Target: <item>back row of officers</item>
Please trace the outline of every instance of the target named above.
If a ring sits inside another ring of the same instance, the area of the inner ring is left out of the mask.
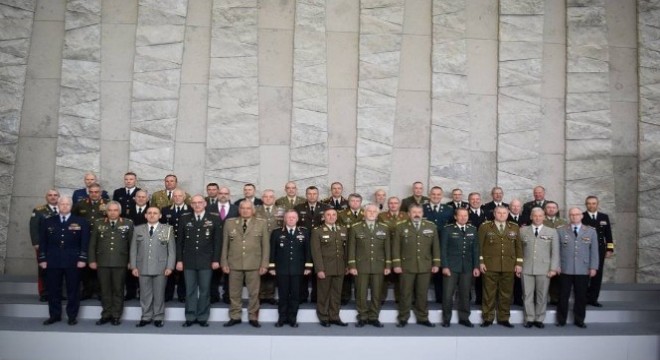
[[[124,175],[125,187],[114,190],[112,202],[91,173],[85,176],[85,188],[76,190],[71,198],[62,196],[53,188],[46,193],[46,204],[34,208],[29,229],[39,264],[39,289],[41,300],[49,303],[48,325],[62,320],[62,285],[65,278],[68,324],[76,325],[80,301],[99,293],[103,310],[97,324],[120,324],[125,300],[139,296],[143,314],[137,326],[163,326],[165,302],[173,299],[176,288],[178,301],[185,302],[185,328],[196,324],[207,328],[212,302],[220,301],[220,284],[224,289],[223,299],[230,304],[228,327],[241,323],[241,296],[244,283],[249,294],[248,313],[249,325],[260,327],[258,316],[260,302],[278,304],[279,317],[275,327],[296,326],[299,303],[312,299],[321,326],[348,325],[340,319],[340,307],[351,299],[353,287],[357,313],[356,326],[384,326],[378,318],[389,284],[393,284],[398,307],[397,327],[406,327],[413,310],[417,324],[434,327],[428,316],[427,291],[433,282],[436,301],[442,304],[442,327],[450,326],[455,295],[460,325],[469,326],[471,288],[475,288],[475,303],[482,306],[482,328],[496,324],[513,328],[509,320],[511,302],[524,305],[524,327],[543,327],[548,300],[557,306],[556,326],[566,325],[570,293],[574,292],[574,324],[585,328],[585,305],[603,306],[598,302],[604,259],[614,253],[609,216],[598,211],[598,197],[586,197],[586,211],[571,207],[568,222],[560,217],[557,203],[545,199],[545,190],[540,185],[533,190],[534,200],[523,205],[518,199],[505,204],[501,187],[492,188],[492,201],[482,206],[480,193],[471,193],[464,203],[461,189],[453,189],[451,202],[442,203],[443,190],[435,185],[425,197],[422,182],[413,183],[413,194],[401,201],[377,190],[374,202],[363,207],[361,194],[352,194],[344,199],[340,182],[331,184],[331,196],[320,201],[317,187],[307,187],[305,197],[299,197],[294,181],[285,185],[286,195],[276,199],[274,190],[265,190],[259,200],[251,183],[244,186],[244,198],[231,204],[229,189],[210,182],[206,195],[189,195],[178,187],[175,174],[165,177],[165,189],[151,194],[136,187],[137,175],[131,172]]]

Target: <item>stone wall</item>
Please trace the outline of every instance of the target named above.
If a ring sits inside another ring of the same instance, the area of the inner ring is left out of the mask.
[[[504,186],[506,201],[516,196],[528,201],[533,185],[544,184],[549,198],[567,206],[581,205],[585,196],[595,192],[615,223],[616,259],[607,260],[607,280],[657,282],[659,270],[658,185],[658,65],[658,0],[89,0],[0,0],[0,135],[0,155],[0,271],[15,274],[34,273],[34,254],[29,245],[27,222],[32,208],[43,201],[43,193],[53,185],[67,193],[82,185],[83,172],[94,170],[108,191],[121,186],[124,171],[137,171],[142,188],[161,189],[164,174],[177,173],[181,186],[191,193],[203,192],[205,183],[212,181],[229,186],[236,200],[244,182],[254,182],[259,189],[272,188],[281,194],[286,180],[296,180],[300,191],[314,183],[325,197],[331,181],[343,181],[346,193],[358,190],[370,201],[375,188],[387,189],[388,194],[406,196],[413,181],[479,192],[487,202],[492,185]]]

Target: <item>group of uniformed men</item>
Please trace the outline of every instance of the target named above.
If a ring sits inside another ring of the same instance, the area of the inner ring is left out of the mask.
[[[427,291],[433,282],[436,302],[442,303],[442,327],[450,327],[454,299],[456,295],[459,324],[469,327],[471,288],[475,289],[475,303],[482,306],[482,328],[495,323],[512,328],[509,317],[511,302],[524,306],[524,328],[543,328],[547,302],[557,305],[556,326],[566,325],[569,295],[574,291],[574,325],[585,328],[585,305],[602,306],[598,301],[604,260],[614,252],[609,216],[599,211],[597,196],[586,197],[586,211],[571,207],[568,222],[560,218],[557,203],[545,199],[545,189],[539,185],[533,189],[534,200],[523,204],[516,198],[506,205],[501,187],[491,189],[492,202],[482,205],[480,193],[470,193],[465,203],[461,189],[452,189],[451,202],[443,203],[443,189],[434,185],[425,197],[423,183],[414,182],[409,198],[386,197],[385,190],[375,191],[374,201],[363,207],[360,193],[344,197],[342,183],[331,183],[331,196],[319,201],[319,189],[309,185],[303,197],[298,196],[295,181],[285,184],[285,195],[276,199],[274,190],[265,190],[258,199],[254,184],[244,185],[244,197],[231,204],[229,189],[212,182],[206,186],[207,196],[189,194],[178,188],[175,174],[164,177],[165,188],[150,195],[137,187],[137,174],[130,172],[124,175],[124,187],[115,190],[111,201],[92,173],[85,174],[85,188],[76,190],[71,198],[62,196],[53,188],[46,193],[46,203],[34,209],[29,228],[39,265],[39,292],[41,300],[49,303],[48,325],[62,320],[62,278],[66,279],[68,324],[75,325],[80,301],[98,294],[103,308],[98,324],[120,325],[124,301],[139,297],[143,315],[136,326],[164,326],[164,303],[173,299],[176,288],[178,301],[185,302],[185,328],[196,324],[207,328],[211,304],[220,300],[220,285],[224,288],[223,300],[230,304],[228,327],[241,323],[241,295],[244,283],[249,293],[248,318],[251,326],[260,327],[258,316],[260,301],[278,305],[279,318],[275,325],[297,327],[298,306],[309,299],[315,303],[320,326],[348,326],[340,317],[340,307],[352,299],[353,287],[357,313],[356,326],[383,326],[378,317],[390,283],[398,303],[397,327],[406,327],[412,308],[417,324],[434,327],[428,316]]]

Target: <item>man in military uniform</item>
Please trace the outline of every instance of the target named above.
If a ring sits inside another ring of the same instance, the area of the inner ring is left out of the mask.
[[[449,327],[451,322],[454,294],[458,289],[458,306],[459,324],[470,328],[474,326],[469,319],[470,313],[469,298],[473,277],[479,276],[479,245],[476,227],[468,224],[468,209],[458,207],[455,211],[455,223],[446,225],[441,231],[441,257],[442,271],[444,283],[443,287],[442,326]]]
[[[349,231],[348,252],[348,265],[350,274],[355,276],[356,298],[356,307],[358,315],[357,327],[362,327],[366,324],[370,324],[376,327],[384,327],[379,320],[383,290],[384,276],[389,274],[391,269],[391,248],[389,227],[385,224],[377,222],[378,208],[375,204],[370,204],[365,207],[364,214],[364,221],[354,224]],[[370,289],[371,297],[370,302],[366,299]]]
[[[205,212],[206,202],[202,195],[196,195],[191,198],[192,213],[181,216],[176,232],[177,236],[177,258],[176,269],[184,274],[186,287],[185,304],[185,321],[182,327],[189,327],[196,323],[203,327],[208,327],[208,319],[210,315],[210,288],[212,271],[220,268],[220,255],[222,240],[221,228],[218,217]]]
[[[492,201],[487,203],[483,205],[483,209],[486,214],[486,219],[492,221],[494,218],[494,209],[498,206],[503,206],[508,208],[509,204],[503,202],[504,193],[502,187],[496,186],[491,189],[491,193]]]
[[[161,208],[161,212],[160,223],[171,225],[174,232],[174,237],[178,240],[178,231],[180,228],[179,223],[183,216],[192,214],[192,210],[185,202],[185,192],[178,188],[177,188],[172,191],[172,205]],[[165,293],[165,302],[172,301],[176,287],[178,301],[182,303],[186,302],[186,286],[184,273],[175,268],[172,273],[167,279],[167,283]]]
[[[216,183],[212,182],[207,184],[206,188],[207,196],[205,197],[205,201],[206,201],[208,205],[206,206],[215,206],[218,200],[219,185]]]
[[[333,208],[339,212],[349,207],[348,200],[344,198],[342,194],[343,192],[343,185],[339,182],[333,182],[330,187],[331,192],[331,196],[322,200],[321,202]]]
[[[153,322],[156,327],[164,327],[164,317],[165,313],[164,296],[167,276],[170,276],[175,265],[176,255],[176,243],[173,230],[170,225],[158,223],[161,216],[159,208],[152,206],[147,209],[146,214],[147,223],[135,227],[131,244],[129,259],[129,265],[132,275],[139,278],[140,286],[140,303],[142,311],[141,319],[135,327],[143,327]]]
[[[551,278],[555,277],[559,268],[559,239],[556,229],[544,226],[545,212],[538,207],[531,210],[531,225],[520,228],[520,232],[523,248],[523,257],[524,261],[522,270],[524,297],[524,310],[525,318],[523,327],[527,328],[536,327],[543,328],[548,298],[548,291]]]
[[[286,210],[293,209],[296,205],[304,203],[305,199],[301,197],[297,196],[297,187],[296,182],[290,181],[285,184],[285,191],[286,195],[277,199],[275,203],[276,206],[282,206]]]
[[[487,220],[478,230],[480,246],[480,270],[483,280],[482,316],[483,320],[481,327],[487,327],[493,324],[495,316],[495,305],[497,302],[497,324],[510,328],[514,326],[509,322],[511,301],[513,290],[514,275],[520,277],[523,262],[522,249],[518,224],[507,222],[508,208],[501,206],[495,209],[495,218],[493,222]]]
[[[378,216],[378,221],[387,224],[390,234],[391,244],[393,244],[393,239],[396,232],[396,225],[400,222],[404,221],[408,219],[408,215],[406,212],[400,211],[400,201],[398,197],[394,196],[388,199],[388,210],[380,213]],[[385,279],[387,284],[383,288],[383,294],[382,299],[387,299],[387,290],[390,285],[393,287],[395,300],[398,303],[400,296],[399,275],[392,271]]]
[[[121,204],[122,208],[121,216],[125,217],[130,208],[135,204],[134,199],[135,193],[141,189],[136,187],[137,179],[137,175],[133,172],[128,172],[124,174],[124,187],[114,190],[113,195],[113,201],[117,201]]]
[[[239,206],[240,217],[227,220],[224,226],[223,235],[223,246],[221,254],[222,271],[229,275],[230,306],[229,311],[230,320],[222,326],[228,327],[241,323],[241,296],[244,281],[248,290],[249,299],[248,310],[249,323],[254,327],[261,327],[258,321],[260,277],[268,270],[270,251],[270,237],[267,230],[266,222],[253,216],[255,211],[254,204],[249,201],[242,201]]]
[[[275,195],[273,190],[269,189],[263,191],[261,201],[262,199],[262,205],[256,206],[256,212],[255,216],[266,221],[268,234],[271,234],[274,230],[283,226],[284,208],[275,206]],[[277,300],[275,298],[276,278],[268,272],[261,276],[259,295],[260,303],[267,303],[273,305],[277,305]]]
[[[158,207],[160,209],[171,206],[173,204],[172,195],[173,191],[178,187],[178,178],[172,174],[168,174],[164,179],[164,183],[165,189],[157,191],[153,193],[150,201],[150,205]],[[189,205],[190,203],[190,195],[187,193],[185,193],[184,202]]]
[[[438,186],[433,186],[429,192],[429,202],[422,206],[424,213],[424,219],[433,222],[436,226],[439,234],[448,222],[449,224],[453,219],[454,208],[448,204],[453,204],[453,201],[444,206],[441,202],[443,195],[443,189]],[[434,285],[435,297],[437,303],[442,303],[442,288],[443,278],[442,274],[439,272],[432,275],[432,280]],[[461,204],[458,208],[463,208]]]
[[[106,207],[107,218],[97,219],[94,225],[89,245],[89,268],[97,270],[101,293],[102,310],[101,317],[95,324],[101,325],[111,322],[113,326],[119,325],[124,306],[124,288],[129,257],[130,244],[133,233],[133,224],[131,220],[120,217],[121,211],[121,204],[116,201],[110,201]]]
[[[401,211],[408,212],[409,206],[413,204],[422,205],[429,202],[429,198],[423,195],[424,191],[424,187],[422,182],[417,181],[413,183],[412,188],[413,194],[408,197],[403,199],[401,205]]]
[[[219,217],[221,229],[224,233],[224,225],[227,220],[239,216],[238,206],[231,203],[230,200],[230,190],[226,187],[222,187],[218,189],[217,200],[214,205],[207,205],[206,211]],[[229,295],[229,276],[221,271],[213,271],[211,283],[211,302],[212,304],[220,301],[220,291],[219,291],[221,280],[223,289],[222,299],[225,304],[230,304]]]
[[[378,208],[379,212],[387,211],[387,195],[384,189],[377,189],[374,193],[374,203]]]
[[[585,200],[585,205],[587,210],[583,213],[582,223],[595,228],[598,235],[598,242],[599,264],[598,270],[595,276],[590,279],[587,294],[587,302],[589,306],[602,307],[602,304],[598,302],[602,281],[605,259],[611,258],[614,252],[614,244],[612,234],[611,223],[608,215],[598,211],[599,201],[596,196],[588,196]]]
[[[463,201],[462,199],[463,193],[461,189],[457,188],[453,189],[451,194],[453,199],[445,204],[450,207],[454,210],[458,208],[468,208],[469,206],[468,202]]]
[[[510,203],[509,208],[509,215],[507,221],[516,223],[517,225],[522,226],[528,224],[527,219],[523,216],[522,209],[522,205],[521,201],[517,199],[513,199]],[[531,215],[531,208],[530,213]]]
[[[133,221],[133,227],[147,223],[146,213],[149,206],[148,201],[148,192],[142,189],[134,192],[133,203],[126,211],[124,217]],[[129,271],[127,274],[125,284],[126,287],[125,302],[136,298],[137,296],[139,285],[139,279],[136,277]]]
[[[68,197],[60,197],[57,205],[59,212],[59,216],[52,216],[44,220],[39,233],[39,266],[46,271],[46,286],[48,290],[49,318],[42,324],[49,325],[61,321],[62,309],[61,305],[62,283],[63,277],[66,281],[67,299],[66,311],[68,318],[68,325],[76,325],[80,302],[79,296],[80,270],[86,266],[90,233],[89,223],[82,217],[71,214],[72,200]]]
[[[409,208],[409,220],[397,224],[392,250],[392,264],[394,272],[400,275],[401,297],[399,301],[399,310],[396,327],[406,327],[410,314],[410,310],[414,301],[413,309],[418,324],[429,327],[436,326],[428,320],[427,294],[431,276],[439,271],[440,261],[440,243],[437,228],[432,222],[423,219],[423,210],[420,205],[412,204]]]
[[[567,318],[571,291],[573,291],[574,299],[573,312],[575,325],[580,328],[586,328],[585,321],[589,279],[595,277],[599,267],[598,235],[595,229],[582,223],[583,214],[579,208],[570,208],[569,213],[570,224],[557,228],[560,244],[560,297],[556,315],[556,325],[561,327],[565,326]]]
[[[256,187],[253,183],[248,183],[243,186],[243,191],[244,197],[234,202],[234,205],[238,206],[242,201],[246,200],[250,201],[256,206],[262,205],[263,203],[262,199],[257,198],[256,195]]]
[[[92,184],[98,184],[96,174],[89,172],[84,175],[84,181],[85,187],[78,189],[73,192],[72,199],[74,205],[83,200],[89,197],[89,189]],[[109,196],[104,189],[101,194],[101,197],[106,200],[109,200]]]
[[[55,189],[49,189],[45,196],[46,204],[38,206],[33,210],[29,223],[30,236],[32,245],[35,250],[36,257],[38,260],[39,252],[39,238],[40,226],[45,219],[58,214],[57,204],[60,196],[59,192]],[[39,300],[42,302],[48,301],[47,293],[45,285],[45,270],[38,266],[38,288]]]
[[[468,195],[469,207],[469,212],[468,223],[478,229],[486,220],[486,213],[481,204],[481,195],[477,192],[473,192]],[[483,278],[483,274],[476,277],[474,282],[475,292],[475,305],[482,305],[482,300],[483,286],[482,282]]]
[[[100,185],[96,183],[90,185],[88,188],[89,197],[75,204],[72,211],[74,215],[85,218],[89,224],[92,232],[97,220],[105,217],[108,200],[102,198],[102,191]],[[81,300],[86,300],[99,295],[100,291],[97,275],[97,271],[88,267],[84,267],[81,272],[82,288],[82,293]]]
[[[351,193],[348,198],[349,207],[347,209],[338,212],[338,223],[344,226],[349,230],[354,225],[364,220],[364,213],[361,207],[362,203],[362,195],[355,193]],[[350,273],[346,273],[343,279],[343,282],[341,300],[341,305],[346,305],[351,300],[354,281],[354,277]]]
[[[328,327],[332,324],[340,326],[348,326],[340,319],[340,309],[343,278],[347,270],[346,255],[346,245],[348,238],[348,230],[343,226],[337,224],[337,212],[333,207],[324,211],[324,225],[312,230],[311,245],[311,252],[314,266],[317,276],[318,295],[317,300],[316,312],[321,326]]]
[[[274,327],[281,327],[287,323],[292,327],[298,327],[297,316],[300,300],[300,286],[303,275],[310,275],[312,266],[310,243],[310,234],[307,229],[296,225],[298,221],[298,213],[294,210],[288,210],[284,216],[284,226],[273,230],[270,236],[270,256],[269,271],[271,275],[277,277],[279,302],[278,307],[278,319]]]
[[[528,202],[523,205],[522,216],[522,225],[526,225],[530,223],[531,209],[535,207],[539,207],[543,209],[545,204],[548,200],[545,199],[545,188],[541,185],[534,187],[533,192],[533,200]]]
[[[567,221],[559,216],[559,207],[557,203],[553,201],[546,201],[544,208],[545,210],[545,219],[543,223],[544,226],[555,229],[567,224]],[[550,280],[548,295],[549,301],[551,305],[558,305],[560,292],[559,276],[553,276]]]

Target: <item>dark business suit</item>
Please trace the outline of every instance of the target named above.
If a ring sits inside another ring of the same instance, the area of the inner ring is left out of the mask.
[[[220,299],[220,294],[219,289],[222,278],[223,295],[222,296],[225,303],[229,304],[229,289],[228,284],[229,278],[228,274],[223,274],[220,269],[212,272],[212,275],[210,293],[212,303],[218,302]],[[220,230],[221,234],[223,234],[224,225],[227,219],[235,218],[239,216],[238,208],[239,207],[228,202],[223,205],[226,206],[224,219],[220,214],[220,203],[216,202],[217,203],[207,205],[205,211],[218,217],[221,229]]]
[[[601,287],[606,253],[614,251],[614,246],[612,234],[611,223],[608,215],[597,211],[596,218],[592,219],[591,215],[586,210],[583,214],[582,223],[595,228],[598,236],[598,243],[599,265],[597,274],[592,278],[590,278],[587,294],[587,303],[592,304],[597,303]]]

